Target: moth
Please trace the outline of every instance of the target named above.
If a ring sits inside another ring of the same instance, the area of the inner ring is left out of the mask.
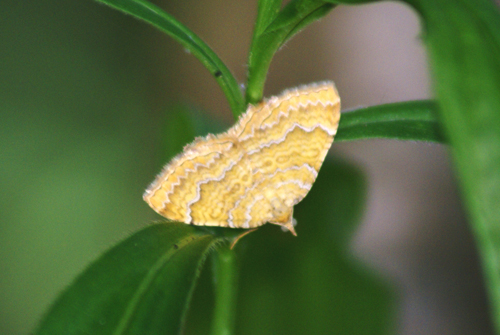
[[[213,226],[237,228],[255,228],[267,222],[285,227],[295,236],[293,207],[306,196],[316,179],[321,166],[336,134],[340,118],[340,99],[333,82],[321,82],[284,91],[281,95],[270,98],[255,106],[250,105],[238,122],[224,133],[197,138],[169,163],[146,190],[143,198],[157,213],[169,219],[199,226]]]

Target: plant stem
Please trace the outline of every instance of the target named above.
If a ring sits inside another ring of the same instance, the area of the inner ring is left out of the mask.
[[[227,246],[223,246],[214,253],[213,262],[214,283],[215,291],[215,307],[211,332],[210,335],[228,335],[233,334],[236,308],[237,276],[238,271],[235,252]]]

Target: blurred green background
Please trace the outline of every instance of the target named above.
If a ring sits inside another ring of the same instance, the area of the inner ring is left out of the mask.
[[[145,85],[148,70],[147,43],[140,35],[149,27],[91,1],[2,1],[0,19],[0,187],[3,194],[0,206],[0,269],[0,334],[27,334],[59,291],[79,273],[83,267],[115,241],[151,221],[154,215],[141,200],[142,191],[159,168],[154,166],[158,122],[150,122],[158,116],[151,107]]]
[[[123,237],[158,218],[141,199],[142,192],[164,163],[163,142],[169,110],[180,101],[199,106],[230,123],[231,114],[222,94],[212,78],[198,62],[171,39],[143,23],[89,0],[55,0],[46,2],[2,0],[0,16],[0,185],[3,195],[0,202],[0,334],[26,334],[31,330],[58,293],[92,260]],[[443,333],[458,334],[487,334],[491,331],[476,253],[460,205],[444,147],[435,145],[381,141],[335,145],[333,152],[354,161],[366,171],[370,190],[364,222],[352,245],[353,254],[390,280],[400,292],[397,328],[401,334]],[[266,95],[275,94],[288,87],[319,80],[334,79],[340,92],[344,108],[429,97],[430,93],[425,56],[419,38],[418,20],[412,11],[402,5],[386,4],[338,9],[320,24],[313,25],[292,41],[277,55],[270,72]],[[153,1],[184,22],[211,45],[241,81],[245,78],[245,65],[256,5],[253,1],[159,1]]]

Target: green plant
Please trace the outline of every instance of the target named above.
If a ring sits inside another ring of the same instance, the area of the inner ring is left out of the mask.
[[[307,222],[308,229],[300,232],[300,239],[285,238],[266,226],[247,237],[232,250],[227,247],[242,231],[221,228],[205,229],[172,222],[153,225],[133,235],[100,257],[57,300],[38,328],[37,334],[167,334],[180,332],[185,320],[197,320],[198,315],[212,313],[207,304],[194,304],[188,314],[188,308],[200,268],[209,253],[213,258],[213,277],[215,284],[215,309],[212,316],[212,334],[232,334],[238,309],[240,333],[249,330],[256,319],[268,333],[319,333],[324,329],[333,329],[339,333],[385,333],[390,329],[391,293],[381,281],[366,273],[345,255],[345,243],[357,222],[362,209],[365,185],[360,172],[343,162],[326,161],[311,193],[297,209],[296,216],[300,222]],[[500,248],[498,234],[500,223],[500,117],[500,22],[498,10],[492,2],[485,0],[407,0],[421,15],[436,88],[436,101],[418,101],[365,108],[343,116],[336,141],[360,140],[373,137],[448,142],[454,158],[463,195],[482,260],[494,320],[500,332]],[[224,92],[235,117],[239,116],[248,104],[260,101],[269,64],[274,54],[289,38],[312,22],[326,15],[339,3],[357,3],[370,1],[339,1],[293,0],[283,7],[280,0],[261,0],[250,50],[246,95],[242,96],[235,78],[213,51],[187,28],[159,8],[143,0],[99,0],[104,3],[144,20],[176,39],[205,65]],[[208,129],[196,130],[193,119],[177,113],[175,122],[190,125],[184,136],[191,138]],[[186,332],[202,332],[195,321],[185,323]],[[307,274],[323,271],[314,285],[309,285]],[[269,269],[263,279],[251,269],[263,266]],[[246,305],[236,305],[237,282]],[[287,306],[287,316],[276,315],[279,306]],[[259,280],[265,282],[258,291],[252,289]],[[300,321],[314,318],[314,323]],[[362,314],[364,323],[357,321]],[[310,309],[312,302],[318,308]]]

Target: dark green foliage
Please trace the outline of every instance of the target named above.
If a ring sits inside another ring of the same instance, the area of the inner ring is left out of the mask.
[[[36,334],[174,334],[180,331],[184,314],[187,308],[193,287],[197,277],[197,271],[209,249],[218,240],[213,235],[191,226],[181,223],[169,222],[151,226],[133,235],[107,252],[87,268],[59,298],[46,316]]]
[[[338,133],[334,141],[338,142],[376,138],[439,142],[445,142],[437,118],[437,106],[435,102],[429,101],[412,101],[410,102],[396,103],[369,107],[349,112],[343,113],[340,121]]]

